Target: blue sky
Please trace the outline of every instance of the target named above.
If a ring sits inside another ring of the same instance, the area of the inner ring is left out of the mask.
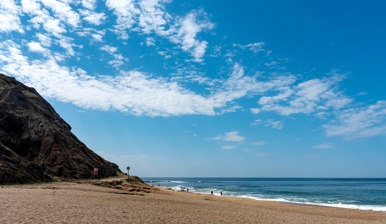
[[[2,0],[0,4],[0,71],[36,88],[73,128],[73,132],[94,151],[123,168],[130,165],[134,174],[142,176],[283,177],[386,177],[386,75],[386,55],[385,4],[379,1],[235,1],[105,0]]]

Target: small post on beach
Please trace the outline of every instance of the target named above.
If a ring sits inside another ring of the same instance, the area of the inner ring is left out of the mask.
[[[130,166],[127,166],[127,173],[129,179],[129,174]]]

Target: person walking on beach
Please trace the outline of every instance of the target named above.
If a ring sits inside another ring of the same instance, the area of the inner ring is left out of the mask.
[[[213,195],[213,191],[211,191],[211,195]]]

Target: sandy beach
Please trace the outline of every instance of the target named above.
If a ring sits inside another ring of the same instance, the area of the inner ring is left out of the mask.
[[[360,224],[367,223],[386,223],[386,213],[356,210],[324,207],[282,204],[276,202],[258,201],[252,199],[216,196],[185,192],[179,192],[157,187],[148,187],[142,184],[130,184],[117,187],[126,186],[124,190],[94,185],[96,181],[79,181],[77,182],[57,182],[44,184],[1,186],[0,191],[0,223],[129,223],[297,223],[356,223]]]

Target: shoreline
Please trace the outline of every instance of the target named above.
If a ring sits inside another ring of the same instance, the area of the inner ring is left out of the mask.
[[[241,196],[219,195],[214,193],[213,196],[219,197],[242,198],[250,199],[258,201],[263,201],[282,204],[286,204],[302,206],[309,206],[320,207],[333,208],[346,209],[364,211],[377,212],[382,213],[386,213],[386,206],[382,206],[381,210],[377,210],[373,208],[378,206],[370,205],[365,205],[343,204],[331,204],[323,203],[305,202],[301,202],[289,201],[285,199],[263,199],[250,196]],[[172,187],[162,186],[154,186],[152,187],[157,187],[172,191],[181,192],[193,193],[198,194],[211,195],[210,193],[194,191],[190,191],[173,189]],[[373,206],[375,207],[365,208],[359,208],[362,207],[367,207],[369,206]]]
[[[327,207],[294,205],[269,201],[261,201],[245,198],[228,196],[224,197],[194,192],[182,192],[174,190],[169,190],[160,186],[146,187],[147,185],[127,182],[127,186],[115,185],[98,185],[97,183],[111,183],[119,179],[112,179],[91,181],[57,182],[41,184],[4,186],[0,189],[0,223],[100,223],[268,223],[288,223],[292,224],[311,223],[341,223],[345,224],[386,223],[386,214],[381,212]]]

